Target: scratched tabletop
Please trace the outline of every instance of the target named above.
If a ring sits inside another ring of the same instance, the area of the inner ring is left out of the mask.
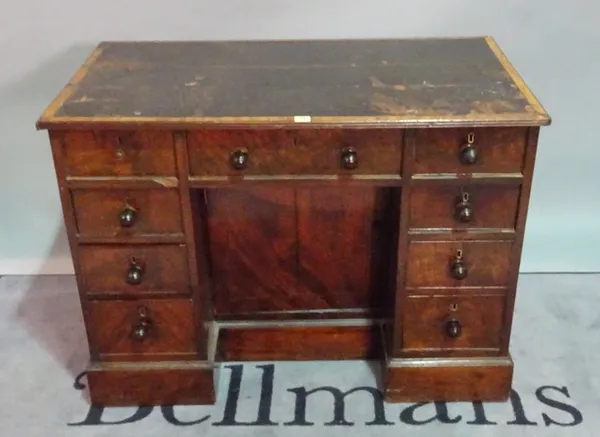
[[[284,123],[313,121],[355,123],[395,122],[409,124],[506,124],[541,125],[550,123],[549,117],[491,37],[474,37],[467,38],[361,40],[336,40],[173,42],[103,42],[95,49],[86,62],[40,118],[37,127],[48,127],[65,122],[105,121],[126,122],[195,122]]]

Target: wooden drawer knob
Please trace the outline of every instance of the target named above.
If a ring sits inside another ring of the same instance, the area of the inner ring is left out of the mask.
[[[138,318],[132,326],[131,336],[134,340],[139,341],[143,341],[148,338],[150,331],[152,327],[152,322],[147,313],[148,313],[146,308],[142,307],[143,308],[138,309]]]
[[[468,274],[468,269],[463,256],[462,250],[458,250],[456,255],[451,265],[450,269],[450,273],[453,278],[459,280],[465,279]]]
[[[471,222],[473,220],[474,212],[473,207],[470,201],[470,197],[468,193],[463,193],[463,194],[460,200],[455,206],[455,218],[459,221],[465,223]]]
[[[127,273],[126,280],[128,284],[133,285],[137,285],[141,284],[143,276],[143,270],[144,272],[143,266],[139,264],[135,258],[131,258],[130,267]]]
[[[476,163],[478,158],[478,154],[477,149],[474,143],[474,133],[470,133],[467,139],[467,143],[462,146],[459,151],[459,159],[462,164],[467,165],[472,165]]]
[[[451,319],[446,322],[445,329],[447,335],[451,338],[456,338],[460,336],[462,332],[462,327],[458,319]]]
[[[247,168],[249,160],[249,155],[246,149],[235,149],[230,156],[230,164],[233,169],[238,170],[242,170]]]
[[[134,208],[128,205],[119,213],[119,223],[122,228],[130,228],[135,224],[137,212]]]
[[[341,167],[347,170],[351,170],[356,169],[358,165],[357,154],[356,150],[352,148],[349,147],[342,149],[340,157],[341,159]]]

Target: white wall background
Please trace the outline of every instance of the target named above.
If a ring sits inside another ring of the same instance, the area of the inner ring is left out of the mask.
[[[72,271],[46,132],[37,132],[34,127],[35,120],[100,40],[280,39],[492,35],[497,41],[553,118],[553,125],[542,130],[535,174],[522,265],[523,272],[573,272],[600,271],[600,144],[597,139],[600,110],[600,27],[597,22],[600,6],[592,1],[507,0],[492,2],[477,0],[307,0],[303,1],[267,0],[131,0],[75,1],[22,0],[14,1],[0,0],[0,212],[0,274],[37,273],[68,273]]]

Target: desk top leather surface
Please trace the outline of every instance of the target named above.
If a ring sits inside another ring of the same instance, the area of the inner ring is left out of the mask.
[[[429,39],[257,41],[171,42],[102,42],[39,119],[37,128],[59,128],[98,125],[116,127],[130,124],[165,127],[214,125],[231,126],[275,126],[320,124],[343,126],[396,126],[545,125],[550,123],[550,118],[491,37]]]

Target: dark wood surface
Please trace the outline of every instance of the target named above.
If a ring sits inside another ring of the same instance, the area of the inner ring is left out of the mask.
[[[216,360],[329,359],[383,359],[387,400],[504,400],[509,394],[513,366],[508,353],[520,260],[539,128],[551,120],[491,38],[364,41],[102,43],[42,116],[37,127],[48,129],[92,361],[90,383],[92,401],[108,405],[213,402],[212,368]],[[123,227],[120,215],[126,206],[135,209],[135,223]],[[473,215],[469,221],[459,220],[457,205],[467,202]]]
[[[99,121],[175,123],[189,120],[195,122],[239,122],[294,123],[294,116],[310,116],[325,122],[328,117],[343,117],[342,123],[372,123],[381,120],[419,123],[426,120],[441,124],[491,123],[500,120],[510,124],[548,124],[549,118],[491,38],[474,37],[449,39],[280,41],[162,42],[105,42],[100,44],[85,65],[41,118],[38,127],[52,127],[70,119],[74,122]]]

